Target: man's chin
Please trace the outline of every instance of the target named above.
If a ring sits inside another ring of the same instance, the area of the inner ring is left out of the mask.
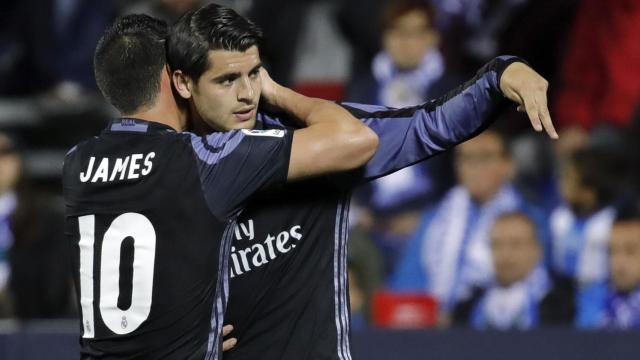
[[[221,123],[211,122],[207,122],[208,127],[209,125],[210,131],[208,132],[215,132],[213,131],[222,132],[244,129],[254,129],[256,122],[255,118],[244,121],[238,121],[234,119],[230,121],[228,121]]]
[[[256,119],[254,118],[252,119],[240,122],[235,123],[232,128],[233,129],[252,129],[254,128],[256,123]]]

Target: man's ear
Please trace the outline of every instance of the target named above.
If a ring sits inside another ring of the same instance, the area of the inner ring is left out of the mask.
[[[180,70],[175,70],[172,74],[172,78],[173,84],[175,88],[178,93],[182,98],[187,99],[191,98],[192,94],[193,82],[191,78]]]

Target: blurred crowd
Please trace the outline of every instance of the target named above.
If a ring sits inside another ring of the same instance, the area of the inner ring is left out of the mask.
[[[564,325],[584,329],[640,329],[640,10],[640,2],[633,0],[230,0],[217,1],[252,19],[263,28],[266,39],[261,51],[273,79],[306,94],[335,100],[398,107],[412,106],[441,96],[470,78],[485,62],[502,53],[521,56],[550,82],[549,105],[561,138],[555,142],[533,131],[527,119],[512,106],[496,114],[495,124],[482,134],[449,152],[364,185],[354,191],[349,250],[349,274],[353,329],[373,326],[398,328],[467,326],[479,329],[529,329],[546,325]],[[85,1],[77,0],[21,0],[0,4],[0,317],[26,319],[76,316],[64,235],[60,187],[61,162],[66,150],[83,138],[97,133],[116,112],[98,95],[92,69],[92,54],[103,29],[120,14],[145,13],[171,21],[208,1],[192,0]]]

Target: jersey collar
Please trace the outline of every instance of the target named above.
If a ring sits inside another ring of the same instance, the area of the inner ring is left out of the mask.
[[[174,132],[176,131],[169,126],[158,122],[126,117],[111,120],[105,130],[107,132],[127,132],[148,133],[167,132],[167,131]]]

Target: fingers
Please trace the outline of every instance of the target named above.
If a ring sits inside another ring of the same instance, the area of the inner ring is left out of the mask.
[[[544,128],[551,139],[558,139],[559,137],[553,124],[551,118],[547,104],[546,93],[546,86],[544,91],[539,90],[534,92],[534,95],[530,96],[531,99],[525,99],[524,101],[527,114],[531,122],[533,127],[536,131],[541,132]]]
[[[539,114],[537,107],[533,104],[533,100],[529,101],[525,100],[524,103],[525,110],[530,121],[535,131],[539,132],[543,130],[543,127],[540,119]]]
[[[546,97],[546,91],[541,100],[542,103],[540,107],[539,114],[540,119],[548,135],[553,139],[558,139],[559,136],[555,128],[551,118],[547,104]]]
[[[558,139],[559,137],[551,119],[547,103],[547,90],[548,86],[546,80],[533,90],[524,93],[520,95],[524,108],[534,129],[539,132],[546,130],[546,133],[553,139]],[[519,110],[522,111],[523,105],[519,105]]]
[[[227,351],[233,348],[237,343],[237,339],[235,338],[229,338],[231,339],[224,340],[222,345],[223,351]]]
[[[270,76],[268,72],[264,67],[260,67],[259,71],[260,75],[261,78],[266,79],[270,79]]]
[[[233,330],[233,326],[229,324],[224,326],[223,327],[222,332],[222,336],[225,337],[230,334]]]
[[[557,139],[558,135],[552,122],[549,112],[547,98],[548,82],[534,70],[523,63],[515,62],[507,67],[503,73],[500,84],[500,88],[505,97],[519,104],[517,111],[526,112],[529,119],[534,129],[539,132],[546,130],[547,134],[553,139]]]
[[[227,351],[231,349],[235,346],[237,342],[237,338],[231,338],[224,340],[222,345],[223,349],[223,351]],[[223,338],[229,335],[233,330],[233,326],[231,325],[227,325],[223,326],[222,334]]]

